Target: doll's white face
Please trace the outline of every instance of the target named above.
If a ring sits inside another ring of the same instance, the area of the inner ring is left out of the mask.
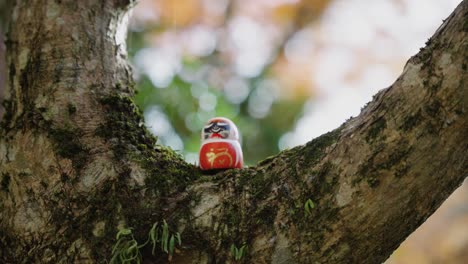
[[[210,139],[225,139],[238,140],[237,132],[237,128],[231,120],[224,118],[213,118],[208,121],[207,125],[204,126],[202,133],[202,141]]]

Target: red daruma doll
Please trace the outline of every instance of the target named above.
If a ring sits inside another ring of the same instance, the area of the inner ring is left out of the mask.
[[[226,169],[231,168],[243,168],[243,156],[239,140],[238,130],[235,124],[229,119],[221,117],[217,117],[209,120],[202,130],[202,141],[199,154],[200,168],[204,170]]]

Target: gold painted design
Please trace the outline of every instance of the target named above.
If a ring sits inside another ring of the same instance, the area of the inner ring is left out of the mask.
[[[206,154],[206,156],[211,166],[212,167],[213,167],[214,161],[218,158],[222,156],[227,156],[229,159],[229,167],[233,165],[233,159],[231,155],[231,154],[228,153],[228,148],[217,148],[215,153],[213,148],[211,148],[209,153],[208,151]],[[220,160],[219,163],[224,166],[224,164],[225,160]]]

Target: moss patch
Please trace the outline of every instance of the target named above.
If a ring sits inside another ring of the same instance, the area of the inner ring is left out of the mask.
[[[333,166],[330,162],[326,162],[317,170],[311,172],[308,180],[310,184],[300,186],[300,195],[294,202],[294,206],[292,203],[290,208],[295,208],[294,213],[294,219],[298,222],[304,221],[309,217],[304,209],[305,202],[309,200],[317,202],[321,201],[325,197],[331,194],[335,193],[335,189],[339,186],[337,185],[338,181],[339,175],[333,172]],[[326,206],[314,203],[314,209],[311,210],[313,215],[314,214],[324,210],[328,210]]]
[[[382,164],[380,164],[379,168],[389,170],[406,158],[411,151],[411,147],[409,147],[407,143],[403,143],[403,144],[397,147],[388,157]]]
[[[49,131],[49,137],[53,140],[56,149],[56,153],[62,157],[72,160],[73,166],[77,173],[87,164],[89,152],[85,146],[80,142],[81,132],[79,129],[65,128],[51,128]]]
[[[367,177],[366,176],[366,181],[368,185],[372,188],[373,188],[377,187],[380,183],[380,181],[375,175],[371,175]]]
[[[271,192],[271,185],[277,178],[271,175],[266,176],[262,171],[256,172],[245,171],[244,173],[241,173],[237,187],[238,187],[237,192],[239,193],[246,189],[252,195],[254,199],[260,200],[266,197],[267,194]]]
[[[439,130],[442,128],[445,121],[445,118],[443,112],[443,106],[439,100],[433,100],[423,108],[424,114],[430,116],[431,118],[427,120],[426,125],[425,123],[424,131],[430,134],[438,134]]]
[[[395,177],[399,178],[407,174],[408,171],[410,167],[408,164],[404,163],[403,163],[399,165],[398,166],[395,170]]]
[[[11,179],[10,175],[7,173],[2,173],[2,177],[1,184],[0,184],[3,191],[8,192]]]
[[[69,115],[72,115],[76,113],[76,109],[77,110],[75,105],[71,103],[68,103],[67,108]]]
[[[122,219],[119,206],[120,198],[116,195],[121,192],[116,189],[114,180],[110,180],[105,182],[100,186],[99,190],[91,195],[85,194],[76,194],[71,196],[65,191],[59,190],[51,194],[46,201],[48,208],[53,208],[50,221],[54,223],[55,226],[59,227],[68,226],[69,228],[64,229],[62,236],[69,239],[61,242],[70,243],[75,239],[80,238],[86,241],[86,244],[91,245],[94,258],[104,261],[108,256],[111,249],[113,240],[117,229],[118,221]],[[98,237],[93,234],[97,222],[105,223]],[[71,245],[57,245],[57,250],[66,249]]]
[[[169,224],[178,222],[181,218],[190,218],[190,201],[197,199],[189,194],[183,198],[176,198],[181,192],[185,191],[187,185],[198,179],[201,175],[200,171],[192,165],[186,163],[181,156],[170,149],[156,144],[156,138],[148,132],[144,125],[142,114],[129,96],[115,94],[104,97],[99,100],[105,111],[105,122],[96,129],[95,134],[103,139],[111,146],[116,164],[119,164],[119,176],[112,184],[113,204],[118,204],[108,210],[119,210],[122,218],[126,221],[126,226],[134,228],[135,239],[143,241],[147,238],[147,231],[155,221],[161,221],[165,219]],[[127,183],[132,171],[128,161],[138,164],[146,173],[144,187],[129,185]],[[110,240],[114,240],[116,223],[108,219],[105,224],[111,228],[106,228],[103,238],[99,238],[100,244]],[[176,205],[177,211],[169,210],[172,215],[166,215],[166,209]],[[150,249],[149,254],[143,249],[144,258],[153,259]],[[135,193],[142,193],[141,198],[129,200],[128,197],[135,196]],[[182,199],[176,203],[174,199]],[[141,208],[136,212],[134,208]],[[115,215],[114,211],[109,215]],[[104,195],[103,199],[108,199]]]
[[[297,245],[297,248],[307,248],[307,251],[311,251],[318,250],[323,243],[324,237],[324,230],[328,229],[335,223],[329,219],[339,219],[338,213],[339,211],[335,202],[334,195],[337,191],[338,186],[339,174],[330,162],[326,162],[318,170],[313,172],[310,178],[311,183],[301,187],[301,191],[299,197],[295,197],[295,200],[289,202],[290,212],[293,225],[300,231],[301,241],[301,245]],[[313,208],[309,203],[309,208],[306,210],[306,202],[313,203]],[[305,262],[310,261],[301,260]]]
[[[100,125],[95,132],[97,135],[106,139],[116,139],[119,141],[113,144],[115,158],[118,159],[124,158],[126,154],[130,152],[130,150],[136,150],[138,145],[141,149],[145,146],[152,149],[156,142],[156,138],[151,135],[143,126],[143,119],[141,113],[130,98],[127,96],[114,95],[101,98],[100,103],[106,107],[106,123]]]
[[[421,112],[419,109],[418,112],[416,114],[406,117],[403,123],[399,128],[406,132],[411,130],[412,129],[420,123],[422,118]]]
[[[326,148],[337,142],[343,128],[341,127],[320,136],[321,137],[316,138],[309,142],[303,147],[303,151],[299,151],[298,154],[303,156],[305,160],[308,164],[315,164],[319,161],[325,156],[325,152]]]
[[[304,198],[309,197],[313,194],[317,194],[321,193],[324,194],[331,193],[336,185],[338,179],[329,175],[332,167],[332,165],[330,162],[326,162],[326,163],[322,165],[320,169],[312,171],[311,176],[310,176],[315,190],[312,190],[312,193],[307,194],[307,193],[304,194]]]
[[[277,206],[273,204],[268,204],[256,211],[254,219],[256,219],[257,223],[255,224],[262,224],[268,227],[270,227],[274,224],[274,220],[277,214]]]
[[[5,112],[2,119],[0,123],[0,128],[1,130],[5,130],[10,127],[13,117],[14,107],[14,103],[10,100],[4,100],[2,103],[3,108],[4,106]]]
[[[428,103],[424,109],[426,113],[430,116],[436,116],[440,113],[442,106],[442,104],[437,100],[432,100],[429,104]]]
[[[114,156],[116,160],[130,159],[140,164],[142,168],[146,170],[147,174],[145,182],[147,187],[157,195],[167,195],[172,192],[184,190],[187,184],[200,177],[200,172],[192,165],[186,163],[179,154],[168,148],[156,145],[157,138],[151,135],[145,127],[142,115],[130,97],[119,95],[112,95],[101,98],[100,103],[106,108],[106,122],[97,128],[95,134],[104,138],[111,143]]]
[[[370,142],[376,139],[383,129],[384,130],[386,127],[386,121],[384,117],[380,117],[380,118],[373,122],[370,127],[365,139],[366,139],[367,142]]]
[[[378,186],[380,182],[379,176],[384,169],[388,171],[395,168],[395,176],[399,177],[406,173],[408,164],[404,163],[409,154],[411,153],[412,149],[408,142],[406,140],[402,140],[396,144],[392,150],[384,150],[389,147],[385,144],[380,144],[376,146],[371,157],[368,161],[361,164],[358,169],[358,174],[363,175],[360,179],[353,182],[353,184],[357,184],[363,179],[373,188]]]

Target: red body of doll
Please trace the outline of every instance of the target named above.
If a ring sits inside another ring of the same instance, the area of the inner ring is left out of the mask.
[[[237,168],[243,168],[243,156],[241,147],[239,141],[239,137],[237,128],[233,122],[227,118],[217,117],[209,120],[207,124],[203,129],[202,134],[202,143],[199,154],[199,163],[202,170]]]

